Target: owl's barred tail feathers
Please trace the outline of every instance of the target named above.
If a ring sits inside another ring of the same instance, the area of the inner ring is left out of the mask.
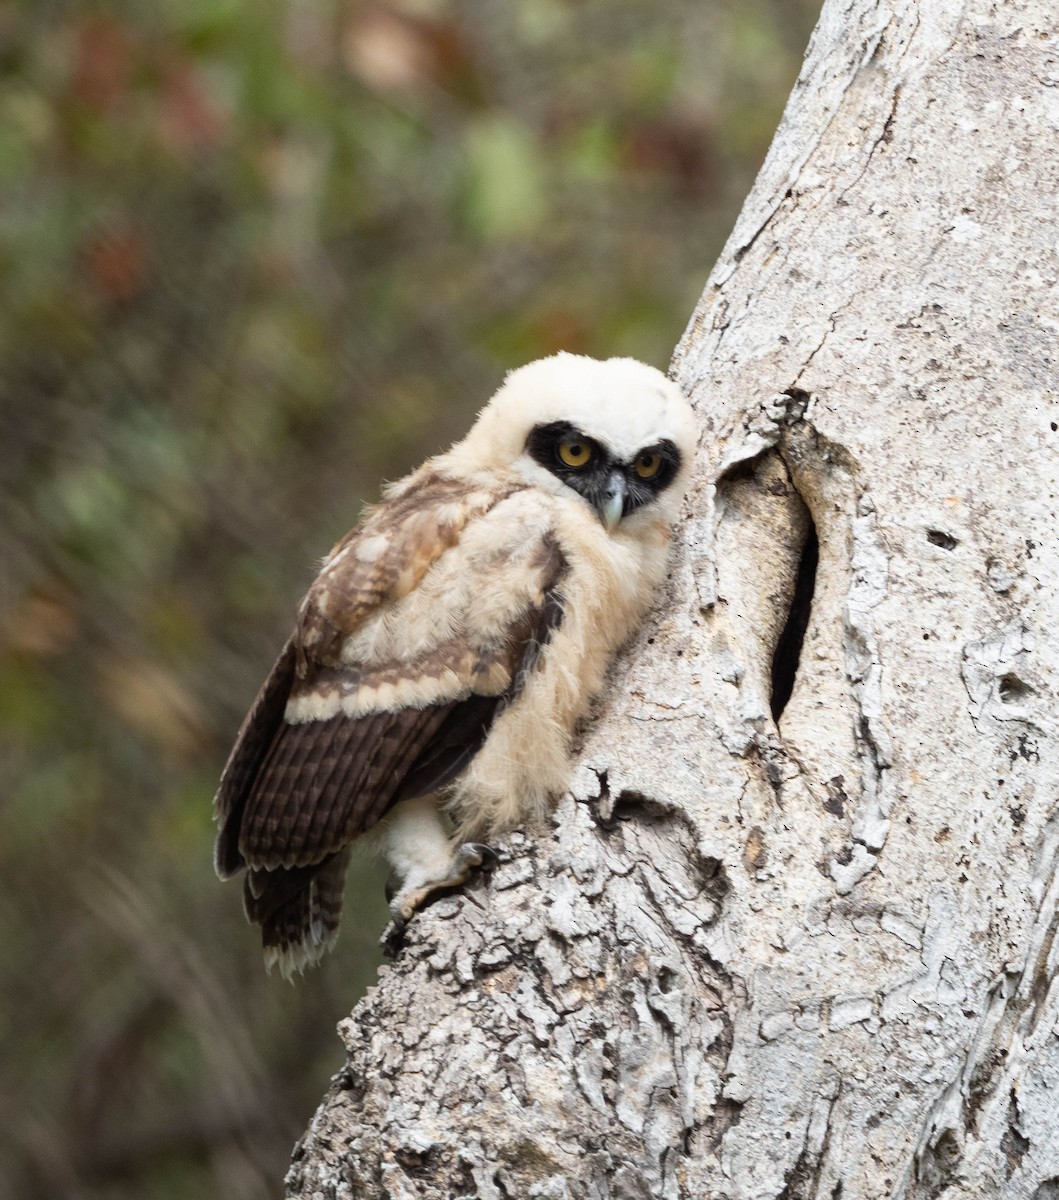
[[[244,882],[244,906],[248,920],[261,926],[264,960],[268,972],[275,966],[286,980],[309,966],[315,966],[336,941],[342,909],[344,885],[350,859],[348,848],[313,866],[290,869],[248,870]]]

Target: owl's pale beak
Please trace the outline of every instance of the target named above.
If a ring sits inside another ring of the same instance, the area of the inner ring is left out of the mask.
[[[608,531],[612,531],[622,518],[627,497],[627,483],[623,474],[616,470],[609,475],[604,489],[598,503],[598,510],[604,524]]]

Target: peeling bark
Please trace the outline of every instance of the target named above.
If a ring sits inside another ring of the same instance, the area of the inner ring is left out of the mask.
[[[547,831],[511,836],[494,875],[416,918],[406,950],[340,1029],[349,1057],[294,1155],[289,1197],[483,1197],[971,1200],[1059,1197],[1059,757],[1055,698],[1059,659],[1059,24],[1052,0],[827,3],[775,143],[674,358],[674,371],[696,402],[704,433],[678,568],[653,620],[615,675],[609,705],[587,734],[578,774]],[[774,703],[777,677],[790,685],[786,704]]]

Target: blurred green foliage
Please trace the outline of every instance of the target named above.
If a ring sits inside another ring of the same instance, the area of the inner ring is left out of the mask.
[[[288,1153],[341,1057],[332,1028],[374,976],[384,911],[378,864],[362,861],[338,952],[296,989],[266,977],[235,886],[220,887],[211,871],[210,797],[234,731],[283,638],[315,563],[378,488],[461,433],[508,368],[557,349],[637,355],[664,367],[770,139],[818,6],[817,0],[406,0],[366,5],[346,0],[126,0],[103,4],[0,0],[0,947],[0,1194],[15,1197],[276,1196]]]

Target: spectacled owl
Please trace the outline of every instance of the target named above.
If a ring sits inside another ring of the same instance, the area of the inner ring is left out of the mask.
[[[287,975],[317,961],[336,939],[352,842],[374,831],[393,869],[391,912],[396,931],[433,892],[460,884],[490,853],[482,840],[540,819],[567,784],[573,731],[602,687],[608,665],[642,622],[667,574],[672,533],[691,468],[697,433],[690,407],[677,387],[657,370],[631,359],[598,360],[562,353],[511,372],[463,440],[384,490],[384,498],[333,548],[300,607],[295,627],[237,735],[216,796],[216,870],[223,880],[243,871],[246,917],[261,928],[266,963]]]

